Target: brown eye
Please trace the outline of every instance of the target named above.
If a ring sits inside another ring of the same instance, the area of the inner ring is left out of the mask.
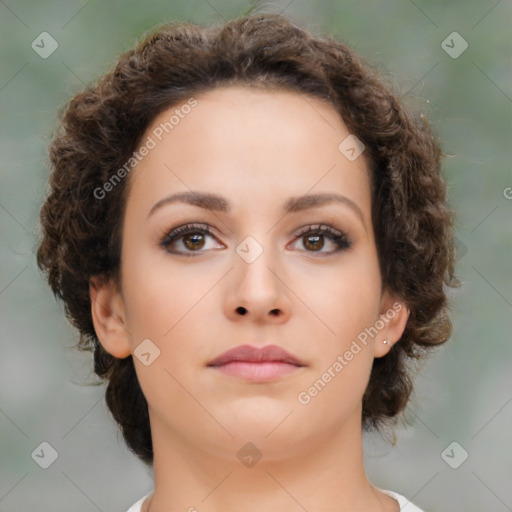
[[[193,234],[188,234],[183,236],[183,243],[187,248],[192,250],[204,248],[203,247],[205,244],[204,235],[201,233],[195,233]]]
[[[351,243],[346,234],[328,225],[316,225],[314,226],[309,226],[302,230],[297,236],[297,241],[301,241],[304,248],[305,248],[303,252],[318,253],[323,255],[327,255],[339,252],[351,248]],[[327,243],[327,249],[329,244],[334,248],[330,250],[323,250],[326,246]]]
[[[211,249],[220,248],[214,246],[207,247],[208,243],[208,239],[215,240],[214,236],[207,225],[189,224],[172,230],[161,239],[160,246],[170,253],[187,256],[196,255],[192,253],[202,254]]]
[[[309,250],[316,251],[322,249],[324,245],[323,235],[318,235],[314,236],[312,235],[308,235],[303,237],[304,242],[304,246]]]

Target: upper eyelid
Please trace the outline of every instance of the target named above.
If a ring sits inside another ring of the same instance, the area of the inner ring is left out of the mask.
[[[314,223],[312,224],[308,224],[302,227],[297,229],[296,235],[299,236],[309,232],[309,231],[313,231],[313,232],[317,231],[322,232],[320,231],[325,231],[329,233],[332,231],[340,233],[342,235],[346,235],[346,232],[342,229],[337,228],[327,223]],[[335,233],[330,233],[333,234]]]
[[[206,223],[200,222],[188,222],[169,229],[165,230],[162,238],[166,238],[177,231],[183,231],[177,235],[185,234],[189,231],[204,231],[212,236],[216,236],[217,229]],[[314,223],[306,224],[293,230],[292,235],[299,236],[310,231],[327,231],[332,230],[348,237],[346,230],[341,228],[337,228],[330,223],[322,222],[316,222]]]

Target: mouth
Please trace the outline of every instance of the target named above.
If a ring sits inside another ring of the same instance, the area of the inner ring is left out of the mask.
[[[285,376],[296,372],[306,365],[297,358],[280,347],[275,345],[270,345],[260,348],[253,347],[249,345],[242,345],[225,352],[206,365],[226,375],[254,382],[266,382],[280,379]]]

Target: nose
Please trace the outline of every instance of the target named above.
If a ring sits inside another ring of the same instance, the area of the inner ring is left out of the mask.
[[[290,291],[286,284],[286,280],[283,269],[276,254],[268,248],[261,246],[262,252],[255,260],[245,259],[236,252],[233,256],[234,260],[233,264],[234,268],[227,278],[229,282],[225,304],[225,313],[230,319],[238,321],[243,317],[248,321],[259,323],[283,323],[289,318],[291,308]]]

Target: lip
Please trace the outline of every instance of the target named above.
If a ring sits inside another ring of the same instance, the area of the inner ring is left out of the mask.
[[[256,363],[275,362],[288,363],[297,366],[304,366],[304,363],[281,347],[274,345],[269,345],[259,348],[248,345],[240,345],[223,353],[208,364],[208,366],[219,366],[234,362],[247,362]]]
[[[275,380],[295,372],[305,365],[302,361],[282,348],[276,345],[269,345],[259,348],[248,345],[241,345],[227,351],[217,357],[206,365],[228,375],[255,382],[261,382]]]

